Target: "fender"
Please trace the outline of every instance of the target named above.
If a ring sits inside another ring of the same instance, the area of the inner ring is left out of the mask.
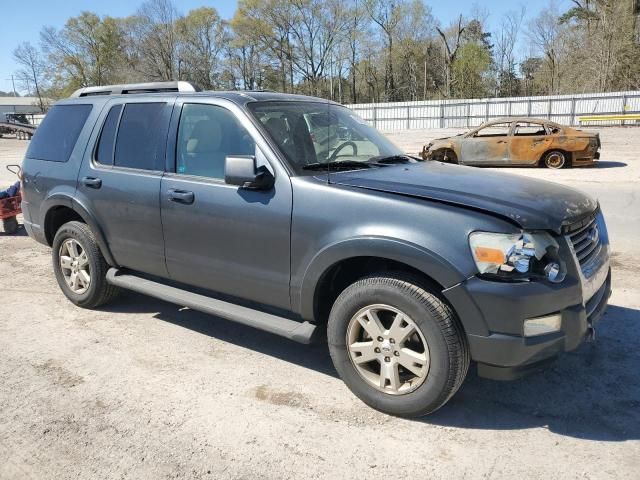
[[[445,259],[425,248],[406,241],[388,237],[368,236],[363,236],[340,241],[329,245],[316,254],[305,271],[303,281],[297,293],[292,285],[292,305],[299,304],[299,313],[305,320],[314,320],[314,306],[316,287],[323,274],[338,262],[351,258],[368,256],[397,261],[416,268],[445,288],[450,287],[463,281],[466,277]]]
[[[114,267],[118,266],[109,248],[102,230],[94,219],[95,218],[89,209],[76,198],[68,192],[56,192],[48,197],[42,204],[41,211],[46,213],[40,218],[44,218],[42,226],[43,232],[47,222],[47,218],[53,207],[62,206],[70,208],[77,213],[90,228],[95,237],[99,247],[105,259],[109,265]]]

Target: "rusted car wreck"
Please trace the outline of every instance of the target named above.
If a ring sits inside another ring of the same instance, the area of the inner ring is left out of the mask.
[[[475,129],[452,137],[434,140],[423,148],[422,155],[424,159],[479,166],[544,166],[555,169],[566,167],[592,166],[599,157],[600,139],[598,134],[567,127],[548,120],[526,118],[502,118],[486,123]]]

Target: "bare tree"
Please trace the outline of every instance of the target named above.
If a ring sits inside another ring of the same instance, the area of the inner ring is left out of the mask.
[[[397,34],[396,29],[402,17],[402,10],[403,2],[400,0],[367,0],[365,4],[366,9],[371,19],[382,29],[384,36],[387,50],[386,54],[385,71],[385,94],[389,100],[394,101],[396,97],[394,74],[394,36]]]
[[[33,84],[41,112],[45,112],[45,107],[41,91],[41,87],[44,81],[45,69],[45,65],[39,51],[29,42],[22,42],[13,52],[13,58],[21,67],[17,74],[18,79],[21,83],[30,93],[31,89],[30,86]]]
[[[447,32],[443,31],[440,27],[436,27],[436,29],[441,38],[445,52],[444,59],[444,84],[445,86],[444,97],[451,97],[453,80],[452,72],[452,68],[457,56],[461,43],[462,36],[465,30],[465,26],[463,24],[463,18],[461,14],[456,24],[449,28]]]
[[[495,38],[495,42],[498,72],[498,79],[500,91],[507,96],[511,96],[515,94],[514,76],[516,61],[514,52],[516,47],[519,34],[526,11],[526,7],[522,4],[519,10],[511,10],[505,13],[502,18],[499,30]]]
[[[140,61],[139,67],[147,78],[158,80],[173,80],[177,78],[178,60],[178,41],[176,27],[176,22],[179,16],[175,6],[170,0],[148,0],[137,10],[135,25],[134,23],[136,47]]]

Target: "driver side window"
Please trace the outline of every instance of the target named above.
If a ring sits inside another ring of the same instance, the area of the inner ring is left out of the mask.
[[[255,143],[249,133],[240,123],[233,113],[223,107],[204,104],[185,104],[182,109],[178,131],[178,139],[176,149],[176,173],[218,179],[224,179],[225,160],[227,156],[255,154]]]

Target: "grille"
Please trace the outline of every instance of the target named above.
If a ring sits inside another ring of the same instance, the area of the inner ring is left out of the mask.
[[[600,251],[602,244],[600,232],[596,218],[593,218],[584,225],[580,226],[577,230],[569,234],[569,237],[576,255],[578,261],[581,267],[589,263],[590,260],[597,256]]]

